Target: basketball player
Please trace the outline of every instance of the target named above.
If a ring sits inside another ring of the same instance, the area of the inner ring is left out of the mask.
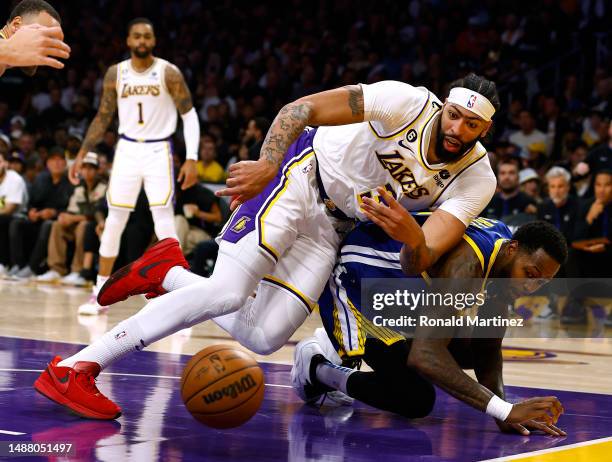
[[[512,405],[504,400],[501,345],[505,328],[487,331],[485,339],[473,334],[458,336],[456,328],[436,327],[433,337],[428,336],[427,328],[416,327],[413,339],[406,340],[402,334],[368,318],[364,306],[370,298],[362,298],[362,279],[367,278],[393,279],[405,277],[400,264],[401,242],[389,238],[387,233],[372,223],[360,225],[347,236],[340,250],[339,258],[326,289],[319,300],[320,314],[332,348],[320,328],[314,337],[299,342],[296,348],[291,378],[296,392],[305,402],[312,402],[328,391],[338,390],[369,405],[411,418],[427,416],[431,411],[436,397],[433,383],[458,399],[494,417],[501,430],[529,434],[529,429],[540,430],[555,436],[566,435],[555,424],[563,408],[556,397],[532,398]],[[555,227],[545,222],[533,222],[523,226],[513,235],[503,223],[492,219],[478,218],[468,226],[462,241],[426,273],[432,277],[461,279],[462,291],[470,292],[469,284],[473,283],[476,294],[486,285],[488,300],[477,312],[482,317],[507,316],[507,307],[514,299],[533,292],[554,277],[568,255],[565,240]],[[347,365],[364,359],[374,372],[362,372],[339,366],[341,357]],[[488,278],[515,278],[502,286],[497,279],[487,286]],[[416,312],[415,319],[430,312],[436,307],[428,307]],[[477,381],[465,374],[461,369],[475,369]],[[402,208],[390,197],[385,197],[393,207]]]
[[[78,389],[75,380],[89,380],[110,363],[180,329],[223,315],[215,321],[250,350],[266,354],[280,348],[311,312],[333,268],[341,233],[350,229],[355,221],[368,219],[361,207],[370,198],[374,201],[380,197],[376,188],[382,185],[408,209],[437,208],[422,227],[410,223],[404,249],[407,273],[419,274],[459,242],[468,224],[486,205],[495,191],[496,181],[480,139],[488,133],[499,102],[494,83],[473,74],[453,83],[445,104],[425,88],[392,81],[346,87],[307,96],[285,106],[276,117],[263,143],[261,160],[234,164],[225,194],[238,194],[241,203],[221,233],[218,259],[212,276],[206,279],[188,272],[176,239],[163,240],[133,264],[118,271],[104,286],[97,299],[104,306],[137,293],[164,294],[131,318],[120,323],[98,341],[66,360],[56,357],[34,386],[53,400],[83,414],[113,419],[121,409],[97,391]],[[59,383],[69,374],[67,392]],[[257,288],[257,298],[249,297]]]
[[[7,22],[0,31],[0,77],[8,67],[21,67],[23,72],[30,76],[34,74],[38,65],[50,66],[59,69],[63,68],[64,64],[54,58],[68,59],[71,50],[63,41],[64,36],[60,24],[61,20],[59,14],[50,4],[43,0],[23,0],[14,7]]]
[[[172,200],[173,196],[172,146],[170,139],[177,126],[177,108],[182,118],[187,158],[178,175],[184,189],[190,187],[197,181],[196,165],[200,130],[198,118],[192,102],[189,90],[180,71],[172,64],[152,54],[155,43],[153,24],[146,18],[137,18],[129,23],[127,43],[131,53],[131,58],[110,67],[105,75],[99,110],[89,128],[77,158],[70,171],[71,182],[78,184],[77,176],[84,155],[98,144],[118,108],[120,140],[117,144],[107,195],[109,212],[101,238],[99,253],[100,257],[98,277],[89,301],[79,307],[79,313],[95,315],[107,309],[96,302],[97,293],[109,276],[119,251],[120,239],[143,183],[150,207],[158,239],[176,238]]]

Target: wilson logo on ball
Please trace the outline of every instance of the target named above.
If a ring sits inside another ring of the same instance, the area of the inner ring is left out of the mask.
[[[235,398],[240,394],[244,393],[257,386],[256,382],[250,374],[248,374],[228,386],[222,388],[213,392],[203,396],[204,401],[207,405],[226,397]]]

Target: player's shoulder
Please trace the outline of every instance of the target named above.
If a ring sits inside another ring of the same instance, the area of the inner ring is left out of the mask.
[[[433,96],[435,99],[435,96],[426,88],[422,86],[416,87],[408,83],[394,80],[385,80],[370,84],[360,84],[365,96],[372,95],[380,98],[389,97],[396,101],[399,100],[408,100],[411,102],[419,102],[424,103]]]

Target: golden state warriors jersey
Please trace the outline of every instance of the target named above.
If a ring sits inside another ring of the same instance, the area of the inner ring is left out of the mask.
[[[361,85],[364,97],[365,122],[347,125],[319,127],[312,143],[319,165],[321,178],[327,194],[334,204],[347,215],[365,221],[359,207],[363,197],[377,197],[376,188],[382,186],[391,192],[407,210],[417,210],[441,208],[454,215],[467,226],[487,205],[495,191],[496,180],[484,148],[478,141],[469,152],[455,163],[429,164],[426,157],[433,126],[441,114],[442,103],[435,95],[423,87],[415,87],[401,82],[384,81],[369,85]]]
[[[165,85],[165,68],[171,63],[156,57],[153,64],[146,70],[142,72],[138,72],[133,68],[129,59],[119,63],[117,71],[117,101],[119,121],[119,134],[138,140],[155,140],[168,138],[175,132],[177,123],[177,110],[173,100]]]

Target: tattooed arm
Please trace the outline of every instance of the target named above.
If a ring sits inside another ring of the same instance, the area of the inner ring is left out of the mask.
[[[174,65],[170,64],[165,67],[165,84],[180,114],[183,115],[190,111],[193,107],[190,91],[180,70]]]
[[[117,106],[117,94],[116,89],[117,69],[117,65],[112,65],[107,71],[103,83],[102,94],[97,114],[91,123],[89,127],[77,157],[69,172],[69,179],[74,185],[79,185],[78,173],[80,169],[82,159],[87,152],[94,150],[96,146],[101,140],[106,130],[113,119]]]
[[[319,126],[340,125],[363,122],[364,118],[364,105],[362,87],[356,84],[340,88],[306,96],[284,106],[274,120],[262,145],[259,161],[252,162],[240,162],[231,166],[229,171],[230,175],[227,181],[227,188],[217,192],[218,196],[238,196],[238,203],[257,195],[276,174],[289,147],[308,125]]]
[[[183,134],[185,141],[187,159],[180,169],[177,179],[182,185],[183,190],[187,189],[194,185],[197,181],[197,170],[196,163],[198,156],[198,148],[200,136],[200,129],[198,116],[193,106],[190,92],[182,74],[176,66],[171,64],[165,67],[165,82],[169,92],[183,120]]]

